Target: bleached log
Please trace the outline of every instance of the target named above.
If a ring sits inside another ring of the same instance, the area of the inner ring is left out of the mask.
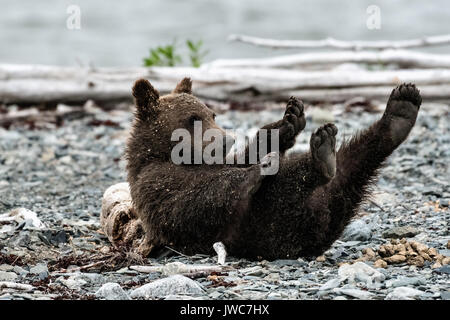
[[[294,67],[298,66],[303,67],[309,67],[315,65],[332,65],[346,63],[388,64],[395,64],[404,67],[427,68],[450,68],[450,55],[440,54],[433,54],[401,50],[386,50],[381,52],[367,51],[349,51],[327,52],[307,53],[279,56],[267,58],[239,59],[221,59],[202,65],[203,68],[237,67],[246,68],[277,68]]]
[[[159,272],[166,276],[178,274],[186,275],[200,273],[224,272],[224,267],[219,266],[197,265],[188,265],[178,262],[172,262],[162,266],[130,266],[129,269],[144,273],[148,273]]]
[[[6,288],[10,289],[14,289],[19,290],[29,291],[33,290],[33,286],[26,284],[16,283],[14,282],[0,281],[0,289]]]
[[[278,95],[278,99],[287,99],[291,96],[295,96],[300,97],[303,101],[338,102],[343,102],[356,97],[363,97],[367,99],[375,99],[383,101],[386,101],[389,95],[392,90],[392,86],[372,86],[370,87],[336,88],[326,89],[289,90],[282,92]],[[423,85],[419,86],[421,95],[424,100],[450,100],[450,85],[446,84],[444,85]]]
[[[350,70],[341,68],[328,71],[306,71],[276,68],[208,67],[201,68],[179,67],[174,68],[166,67],[141,68],[145,70],[129,72],[130,68],[117,68],[96,70],[95,77],[81,68],[63,68],[64,77],[55,79],[53,75],[57,74],[58,67],[32,66],[21,66],[17,68],[0,65],[0,94],[0,102],[7,103],[75,102],[84,102],[89,99],[99,102],[104,101],[113,102],[117,100],[132,100],[131,88],[136,78],[145,75],[162,94],[171,91],[180,79],[187,76],[194,80],[194,93],[202,98],[227,101],[251,99],[255,97],[274,98],[293,90],[322,90],[335,94],[330,88],[338,89],[364,87],[388,87],[390,91],[393,86],[403,82],[412,82],[421,87],[450,85],[450,68],[427,69],[386,70],[370,71],[362,69]],[[448,94],[448,90],[444,86],[442,91],[434,90],[432,95],[436,94],[441,97]]]
[[[408,40],[388,41],[389,40],[375,41],[343,41],[332,38],[328,38],[320,40],[280,40],[233,34],[228,37],[228,41],[236,41],[264,47],[279,48],[300,48],[304,49],[319,48],[330,48],[350,50],[357,50],[370,49],[374,50],[396,49],[400,49],[420,47],[425,47],[442,45],[446,45],[450,44],[450,35],[440,35]]]
[[[149,69],[144,67],[108,67],[96,68],[72,66],[65,67],[61,66],[42,65],[12,64],[0,64],[0,80],[17,79],[32,79],[36,78],[43,79],[60,79],[64,80],[68,78],[87,80],[85,79],[112,81],[121,81],[135,79],[141,77],[148,77],[148,73]]]
[[[377,71],[357,70],[303,71],[269,68],[212,68],[206,69],[198,68],[153,68],[151,71],[151,76],[159,78],[172,79],[178,79],[188,75],[195,81],[213,84],[226,82],[244,84],[251,84],[262,90],[283,90],[297,88],[322,88],[339,87],[389,85],[395,85],[404,82],[413,82],[417,84],[435,84],[450,83],[450,69],[418,69],[396,70],[383,70]]]

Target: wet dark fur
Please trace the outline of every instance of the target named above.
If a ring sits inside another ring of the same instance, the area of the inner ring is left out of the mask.
[[[336,153],[334,148],[337,129],[330,124],[320,128],[311,138],[311,152],[302,155],[282,156],[279,172],[273,176],[260,176],[260,165],[174,165],[169,158],[174,143],[170,141],[171,131],[180,127],[189,128],[188,119],[191,114],[201,116],[205,130],[216,126],[211,111],[191,94],[191,81],[185,78],[170,95],[160,98],[158,92],[145,80],[138,80],[133,89],[137,106],[136,117],[126,151],[128,176],[134,207],[144,226],[148,243],[154,248],[168,246],[186,254],[201,253],[211,253],[213,242],[221,241],[225,243],[229,254],[240,257],[273,259],[320,255],[337,239],[356,212],[361,202],[369,193],[369,188],[385,160],[408,135],[415,122],[421,101],[418,91],[413,85],[402,85],[393,90],[384,116],[369,128],[342,145]],[[306,126],[302,102],[292,97],[289,102],[283,119],[264,128],[280,128],[281,155],[294,144],[296,135]]]

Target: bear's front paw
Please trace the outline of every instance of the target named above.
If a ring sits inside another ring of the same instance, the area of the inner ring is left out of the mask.
[[[396,147],[405,140],[415,123],[422,100],[419,91],[414,84],[402,84],[394,89],[391,94],[384,114],[382,120],[387,126],[390,137],[393,143],[393,147]]]
[[[329,123],[317,129],[312,135],[310,141],[311,154],[316,168],[326,179],[331,179],[334,177],[336,170],[336,150],[335,152],[336,139],[335,137],[338,131],[337,127],[333,123]]]
[[[303,103],[300,99],[292,96],[289,100],[287,104],[285,112],[279,130],[280,146],[282,151],[286,150],[293,146],[295,143],[296,136],[305,128],[306,122]]]

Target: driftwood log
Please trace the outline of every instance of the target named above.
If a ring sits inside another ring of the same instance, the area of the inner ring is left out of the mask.
[[[402,68],[450,68],[450,55],[442,54],[433,54],[402,50],[387,50],[383,51],[346,51],[305,53],[253,59],[219,59],[203,66],[214,67],[269,68],[287,68],[300,67],[309,68],[314,67],[326,67],[339,64],[346,63],[385,64],[395,64]]]
[[[328,38],[320,40],[280,40],[256,37],[245,35],[238,35],[234,34],[229,36],[229,41],[237,41],[263,47],[280,48],[292,48],[303,49],[324,48],[328,48],[348,50],[359,50],[370,49],[374,50],[399,49],[446,45],[450,44],[450,34],[425,37],[416,39],[393,41],[381,40],[383,41],[343,41],[332,38]]]
[[[0,65],[0,102],[6,104],[19,104],[59,102],[71,102],[82,103],[88,100],[100,102],[132,101],[131,88],[135,80],[142,77],[147,78],[164,93],[169,92],[181,78],[188,76],[194,80],[194,93],[204,99],[220,101],[234,101],[243,102],[285,99],[294,93],[306,101],[343,101],[356,96],[385,99],[394,86],[403,82],[413,82],[419,86],[423,99],[448,99],[450,95],[450,68],[438,68],[392,69],[371,71],[356,66],[350,68],[342,66],[328,70],[304,70],[296,68],[283,68],[264,65],[268,60],[250,63],[246,68],[241,60],[235,63],[210,63],[200,68],[184,67],[90,68],[29,65]],[[448,58],[443,59],[440,63],[438,57],[429,57],[428,66],[449,63]],[[377,59],[366,56],[363,60]],[[333,62],[341,62],[346,59],[339,61],[336,57]]]

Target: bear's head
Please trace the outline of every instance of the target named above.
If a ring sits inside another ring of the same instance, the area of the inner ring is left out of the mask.
[[[135,119],[128,142],[126,152],[128,163],[127,167],[129,174],[136,176],[144,166],[153,160],[171,161],[171,151],[179,141],[172,141],[173,132],[178,129],[183,129],[191,134],[192,156],[199,145],[202,150],[213,140],[208,142],[203,139],[201,143],[194,143],[194,126],[201,123],[202,136],[207,130],[212,129],[221,133],[224,147],[232,145],[235,140],[215,123],[215,113],[202,102],[192,94],[192,81],[188,78],[184,78],[170,94],[162,96],[146,79],[137,80],[134,85],[132,91],[136,104]]]

